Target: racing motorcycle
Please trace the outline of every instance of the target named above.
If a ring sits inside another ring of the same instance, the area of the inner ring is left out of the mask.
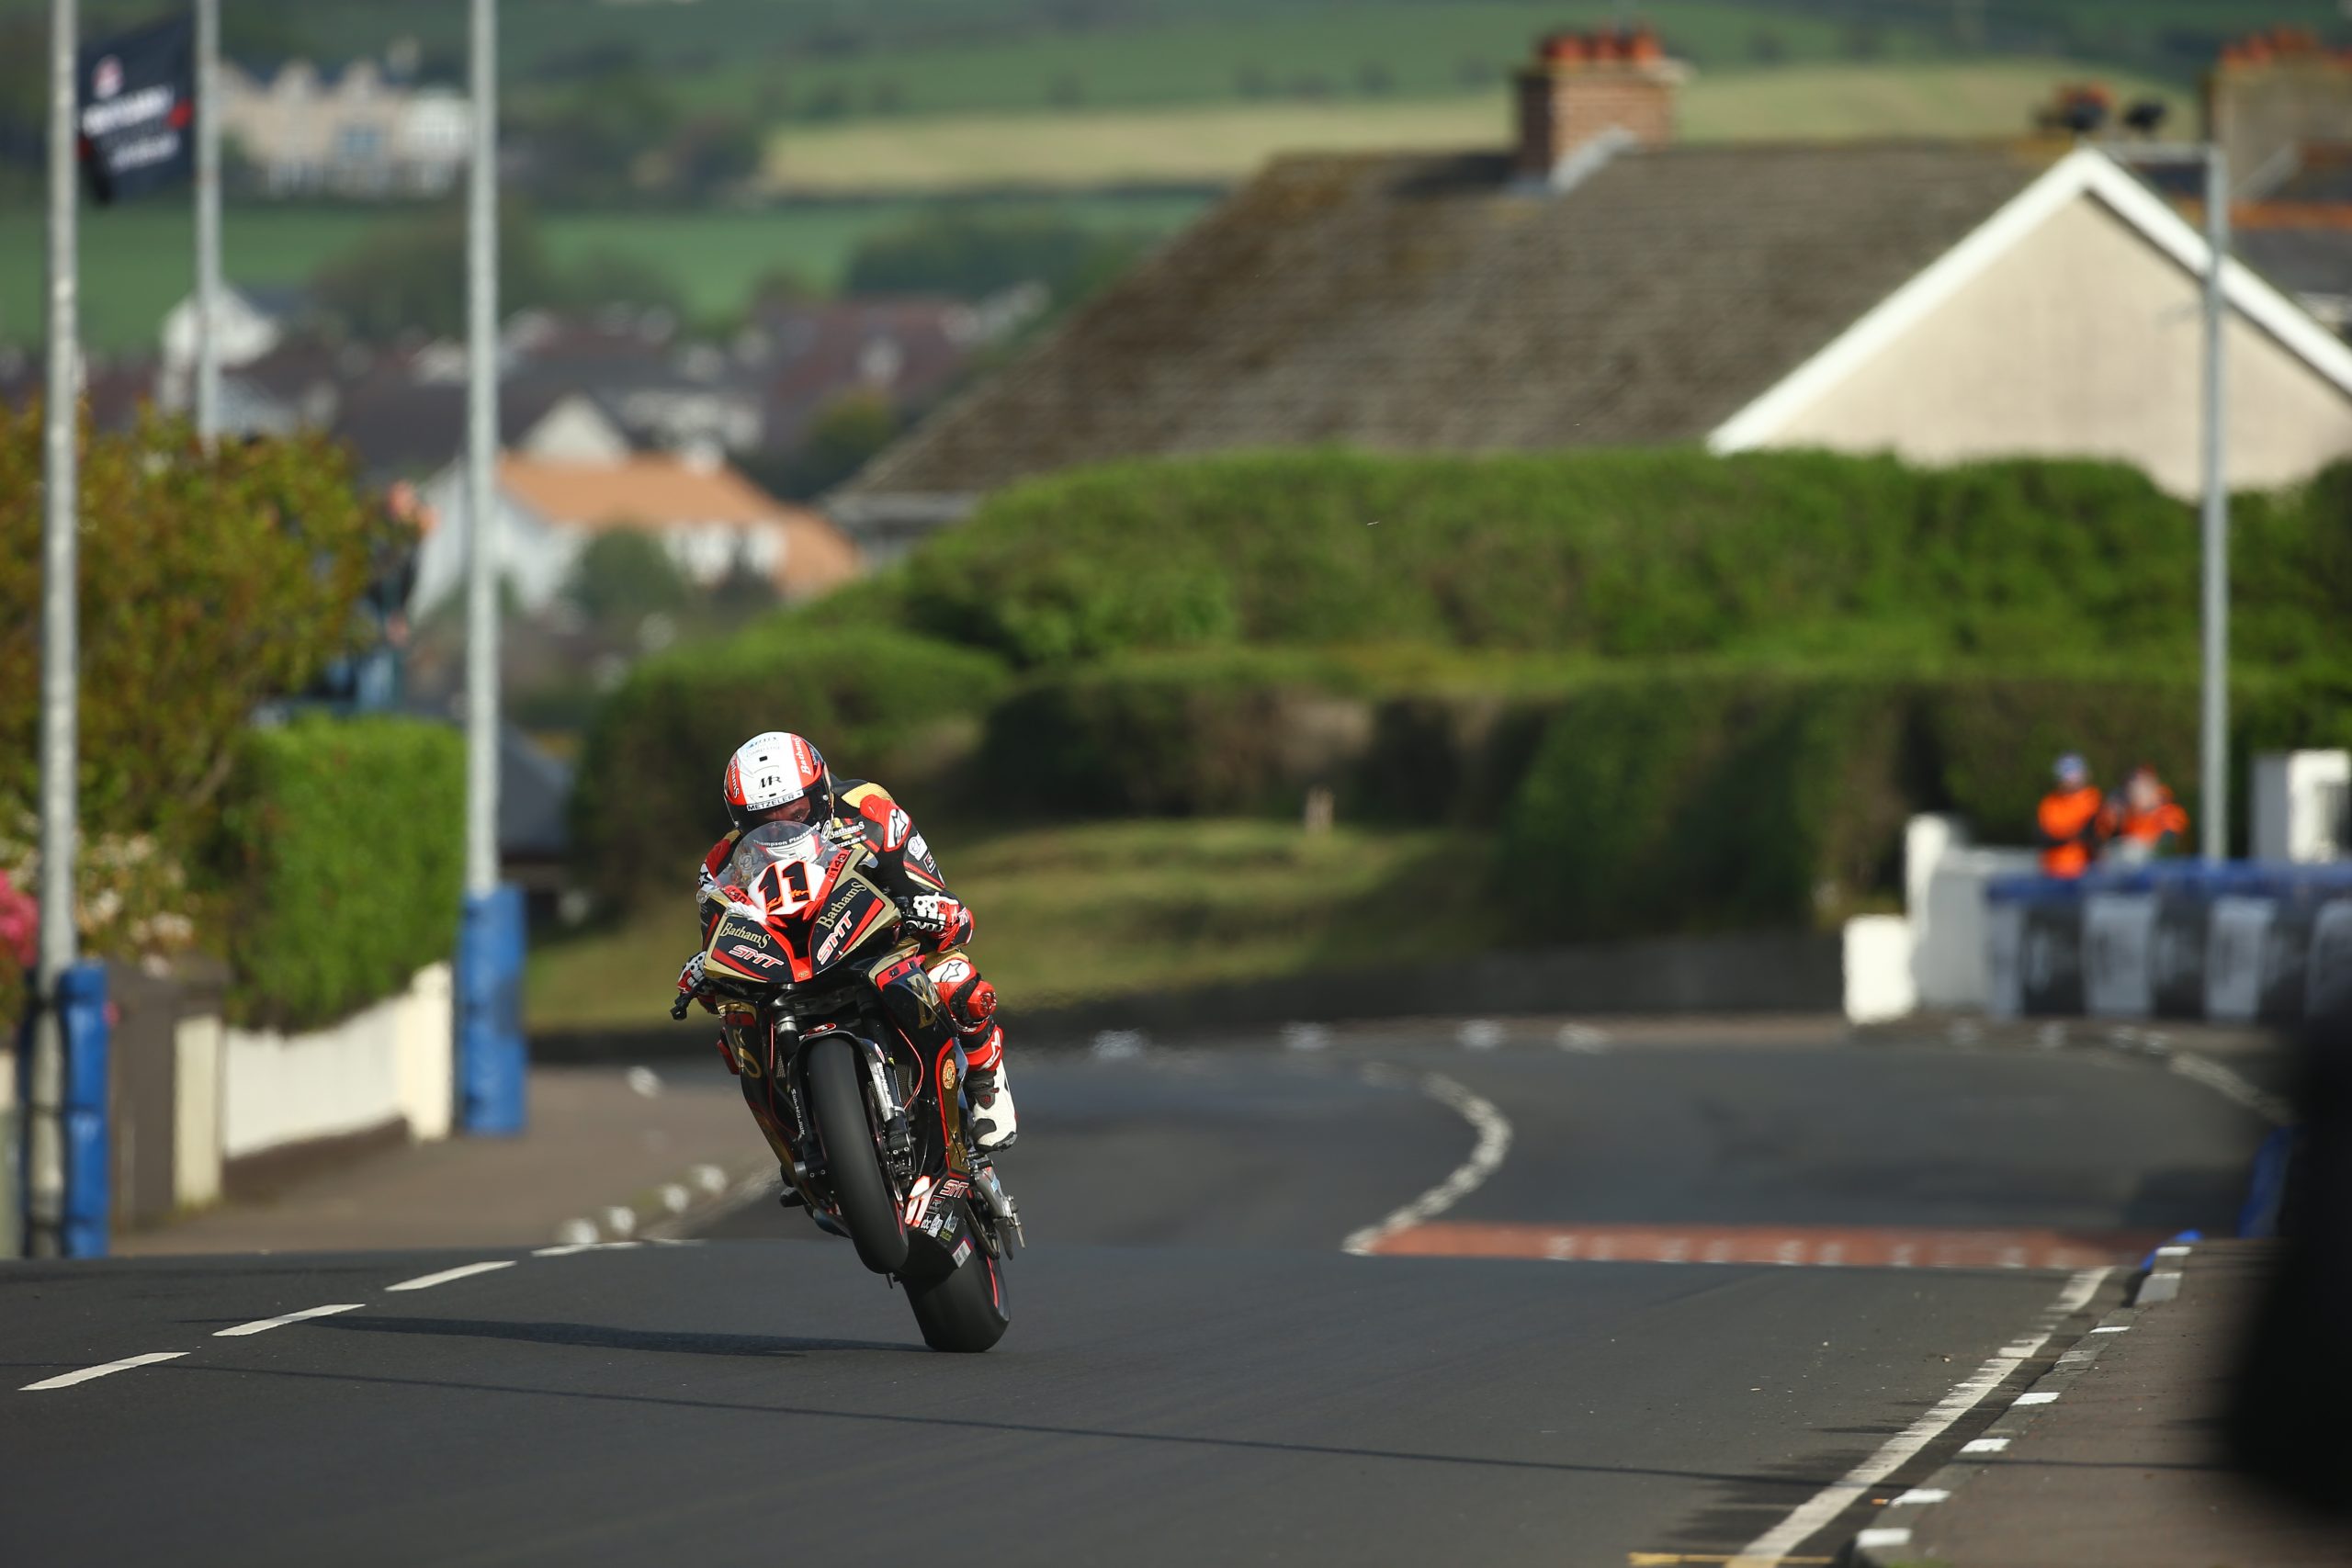
[[[702,993],[718,1010],[724,1053],[791,1186],[786,1206],[806,1206],[820,1228],[849,1238],[865,1267],[903,1284],[925,1342],[937,1350],[979,1352],[994,1346],[1009,1324],[1003,1263],[1023,1240],[1019,1213],[987,1157],[967,1143],[963,1050],[922,963],[924,953],[899,930],[905,913],[873,876],[876,859],[859,829],[775,822],[748,832],[732,851],[704,956]],[[693,998],[681,994],[671,1013],[683,1020]]]

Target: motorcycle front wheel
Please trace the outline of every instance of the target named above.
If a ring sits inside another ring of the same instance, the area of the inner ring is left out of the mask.
[[[861,1067],[856,1044],[847,1038],[820,1038],[807,1047],[806,1070],[809,1115],[825,1156],[827,1179],[840,1212],[840,1219],[864,1265],[876,1273],[894,1274],[905,1266],[909,1250],[908,1235],[882,1169],[874,1129],[861,1085]]]

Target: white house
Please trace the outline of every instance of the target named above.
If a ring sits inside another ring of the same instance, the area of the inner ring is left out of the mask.
[[[729,466],[710,457],[648,454],[578,461],[511,454],[501,458],[495,492],[499,513],[499,569],[524,611],[545,611],[565,588],[582,550],[596,534],[616,528],[639,529],[658,538],[688,580],[709,586],[739,570],[772,579],[786,599],[810,598],[857,573],[857,552],[822,516],[770,497]],[[464,469],[461,462],[442,472],[425,490],[435,524],[421,545],[413,605],[421,614],[459,590],[464,581],[467,522]]]

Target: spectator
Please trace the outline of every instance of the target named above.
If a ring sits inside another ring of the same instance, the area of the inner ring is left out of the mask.
[[[2088,766],[2080,754],[2067,753],[2055,763],[2053,789],[2042,798],[2037,812],[2043,873],[2052,877],[2072,878],[2083,875],[2110,828],[2105,798],[2092,782]]]
[[[2153,768],[2143,763],[2129,775],[2123,791],[2106,807],[2114,836],[2109,850],[2112,857],[2133,864],[2179,851],[2190,825],[2186,813]]]

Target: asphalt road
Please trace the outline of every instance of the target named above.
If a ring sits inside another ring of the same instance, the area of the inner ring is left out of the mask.
[[[1312,1052],[1148,1053],[1129,1060],[1018,1060],[1025,1141],[1002,1162],[1035,1244],[1010,1269],[1015,1325],[995,1352],[960,1359],[923,1351],[902,1302],[799,1216],[747,1207],[695,1245],[576,1252],[142,1260],[0,1269],[0,1562],[229,1563],[866,1562],[947,1552],[1010,1562],[1628,1563],[1630,1553],[1736,1553],[1887,1444],[2003,1348],[2041,1334],[2067,1272],[1343,1255],[1340,1240],[1428,1191],[1493,1140],[1464,1118],[1464,1096],[1508,1122],[1508,1150],[1442,1215],[1460,1224],[2132,1232],[2227,1227],[2262,1122],[2201,1084],[2119,1055],[1837,1044],[1688,1044],[1565,1051],[1539,1033],[1486,1052],[1394,1031]],[[166,1350],[183,1358],[28,1393],[18,1385]],[[1979,1417],[1964,1416],[1870,1495],[1932,1469]],[[1788,1551],[1826,1557],[1868,1509],[1869,1496]],[[352,1309],[229,1338],[217,1330],[322,1305]],[[512,1264],[401,1292],[387,1287],[465,1264]]]

